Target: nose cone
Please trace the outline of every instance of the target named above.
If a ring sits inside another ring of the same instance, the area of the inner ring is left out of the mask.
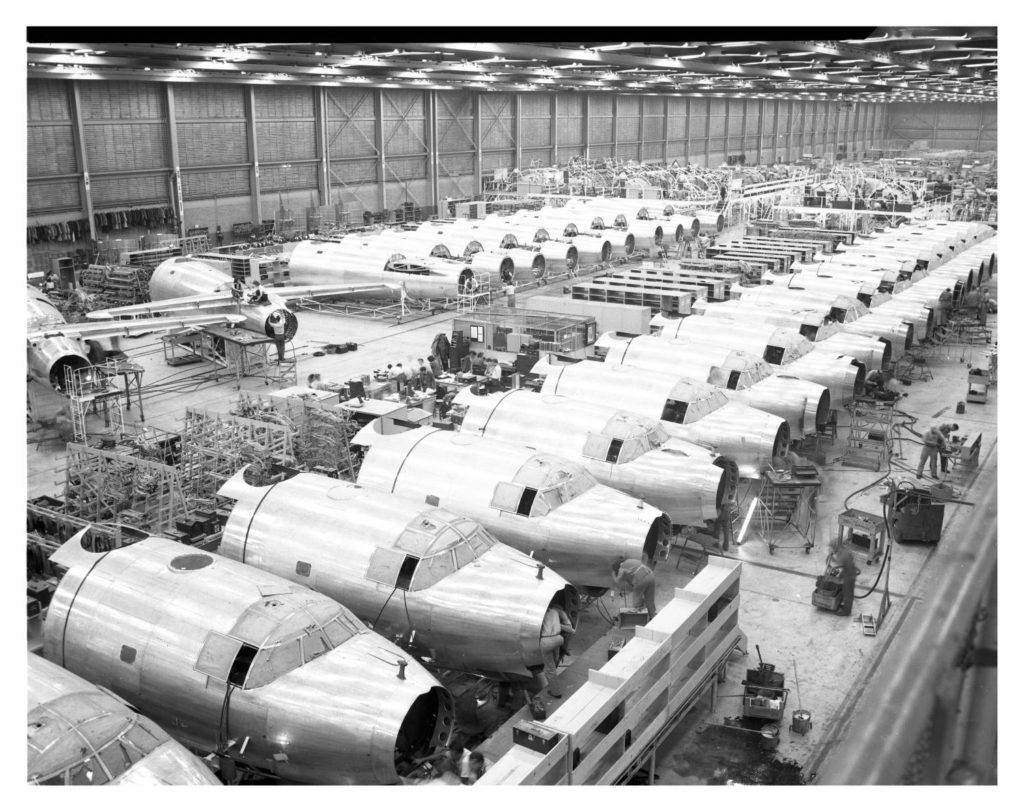
[[[596,485],[543,517],[544,528],[549,537],[548,560],[553,568],[577,587],[586,586],[606,588],[613,586],[610,566],[620,557],[641,559],[652,535],[660,537],[663,512],[645,502],[602,485]]]
[[[646,453],[632,461],[615,467],[630,481],[629,492],[666,512],[674,524],[699,524],[716,517],[719,509],[718,498],[719,488],[724,472],[714,464],[716,456],[704,448],[683,440],[671,439],[662,446]]]
[[[304,783],[331,784],[396,784],[414,759],[427,754],[450,738],[454,720],[451,696],[428,672],[407,654],[374,633],[359,633],[337,648],[259,689],[266,704],[266,742],[268,757],[282,777]]]
[[[672,427],[687,439],[711,445],[721,454],[730,458],[737,464],[739,476],[746,478],[756,478],[770,464],[774,455],[783,454],[787,451],[791,433],[788,423],[779,416],[735,402],[729,402],[694,423]]]
[[[529,666],[541,665],[540,630],[546,609],[557,596],[573,589],[558,572],[521,552],[500,543],[432,587],[429,632],[434,659],[469,671],[530,677]]]

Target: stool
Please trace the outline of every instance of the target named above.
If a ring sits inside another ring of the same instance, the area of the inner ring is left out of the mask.
[[[906,373],[906,377],[922,380],[932,380],[933,376],[927,358],[921,354],[915,354],[911,356],[911,363]]]
[[[833,444],[837,438],[837,410],[830,410],[827,422],[817,429],[821,439],[828,438],[830,443]]]

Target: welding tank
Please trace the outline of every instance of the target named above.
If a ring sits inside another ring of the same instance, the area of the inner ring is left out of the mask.
[[[361,486],[429,501],[476,520],[500,540],[551,567],[577,587],[611,588],[611,563],[620,557],[652,560],[668,539],[669,528],[660,509],[601,484],[579,464],[554,454],[457,432],[423,428],[387,435],[381,434],[377,420],[357,433],[352,443],[368,447],[357,480]]]
[[[716,453],[687,441],[670,438],[658,421],[611,407],[554,395],[543,395],[522,389],[479,396],[466,387],[456,396],[454,404],[464,410],[460,432],[553,453],[583,465],[598,482],[641,499],[664,511],[675,525],[700,525],[718,516],[729,481]]]
[[[650,336],[625,338],[605,333],[596,342],[597,349],[605,352],[605,363],[632,366],[694,379],[713,385],[723,390],[730,399],[787,419],[792,437],[801,438],[826,421],[830,407],[830,396],[826,387],[788,375],[772,374],[772,367],[761,359],[740,351],[729,351]]]
[[[788,422],[778,416],[729,400],[723,391],[708,384],[677,376],[626,366],[614,366],[589,360],[551,367],[546,373],[541,393],[547,395],[563,395],[570,398],[622,409],[658,420],[670,436],[707,446],[736,462],[739,477],[756,478],[771,463],[774,456],[783,456],[788,449],[790,434]]]
[[[219,490],[219,496],[236,500],[224,529],[219,551],[222,555],[304,585],[340,601],[387,639],[401,639],[403,646],[445,668],[487,673],[502,678],[531,676],[530,666],[542,665],[541,627],[546,610],[554,601],[573,613],[577,600],[575,591],[559,574],[497,540],[477,522],[446,509],[315,474],[303,473],[265,487],[247,485],[243,468]]]
[[[28,744],[27,780],[30,785],[221,785],[206,763],[173,739],[155,723],[128,706],[117,697],[36,654],[28,653],[28,712],[27,716]]]
[[[245,766],[290,782],[321,784],[395,784],[412,766],[413,760],[433,752],[450,738],[453,720],[450,695],[426,670],[395,645],[369,630],[340,603],[275,575],[156,536],[107,552],[92,552],[81,545],[85,530],[64,544],[49,560],[66,571],[52,599],[44,626],[44,656],[83,678],[118,694],[186,745],[201,752],[219,752]]]

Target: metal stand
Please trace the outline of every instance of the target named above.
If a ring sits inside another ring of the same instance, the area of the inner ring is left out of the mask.
[[[800,478],[768,470],[762,478],[760,492],[756,500],[756,513],[762,538],[768,545],[769,553],[774,553],[775,548],[790,549],[803,548],[806,554],[813,548],[816,534],[817,500],[821,485],[820,478]],[[803,544],[791,545],[780,545],[777,540],[780,534],[791,531],[803,539]]]
[[[843,457],[843,465],[855,467],[868,467],[876,471],[888,466],[892,450],[892,437],[893,405],[872,401],[859,400],[854,402],[852,410],[852,422],[846,451]]]

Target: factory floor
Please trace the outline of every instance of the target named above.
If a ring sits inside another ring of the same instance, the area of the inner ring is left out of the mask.
[[[880,591],[857,601],[852,615],[846,618],[818,610],[810,604],[816,577],[824,571],[830,543],[837,534],[836,516],[847,507],[881,514],[882,479],[913,482],[920,446],[905,438],[892,460],[892,474],[845,467],[840,462],[851,417],[840,409],[838,435],[834,443],[823,442],[824,482],[818,500],[813,548],[806,552],[797,537],[782,537],[773,555],[760,535],[758,521],[753,521],[741,543],[723,554],[743,562],[739,622],[749,641],[748,653],[732,658],[714,710],[704,699],[657,750],[655,784],[725,784],[728,773],[707,758],[707,723],[716,724],[740,714],[741,683],[747,668],[757,667],[756,644],[765,660],[782,672],[791,691],[775,759],[795,761],[809,781],[850,716],[908,608],[924,597],[924,585],[935,565],[937,545],[895,544],[889,582],[892,606],[876,637],[864,636],[858,615],[878,614]],[[326,381],[341,381],[400,361],[407,368],[427,354],[436,333],[451,333],[452,311],[402,322],[301,311],[295,347],[299,383],[315,371]],[[990,389],[986,404],[967,403],[964,415],[954,413],[967,391],[967,369],[986,365],[989,346],[950,344],[929,357],[933,380],[891,385],[906,394],[896,408],[917,419],[912,428],[919,433],[936,422],[958,422],[962,433],[983,433],[979,467],[964,480],[948,478],[957,499],[972,503],[984,489],[996,487],[998,386]],[[176,368],[166,366],[158,335],[122,341],[123,349],[144,368],[146,424],[166,431],[179,432],[187,405],[228,412],[239,397],[234,379],[208,380],[213,365],[205,363]],[[561,675],[565,697],[586,680],[589,668],[599,668],[606,659],[609,645],[621,636],[604,618],[614,615],[622,600],[612,594],[586,610],[573,651],[575,657]],[[63,443],[28,444],[28,497],[62,493],[63,484]],[[656,569],[658,603],[663,606],[703,566],[704,554],[674,550]],[[944,536],[969,531],[973,508],[967,503],[946,506]],[[522,710],[480,747],[492,761],[511,744],[511,722],[526,715]],[[803,737],[789,730],[792,709],[810,711],[812,729]],[[875,580],[879,568],[859,557],[858,595],[866,591]],[[326,343],[358,342],[356,352],[313,356]],[[273,390],[261,379],[245,379],[240,389],[259,394]],[[741,517],[758,486],[741,483]],[[532,291],[518,293],[517,305],[528,309]],[[993,298],[998,299],[998,275],[988,282]],[[988,316],[994,342],[998,336],[997,317]],[[102,419],[91,416],[89,426],[101,431]],[[557,294],[563,282],[538,291]],[[137,420],[136,403],[124,421]],[[551,708],[560,701],[547,696]]]

